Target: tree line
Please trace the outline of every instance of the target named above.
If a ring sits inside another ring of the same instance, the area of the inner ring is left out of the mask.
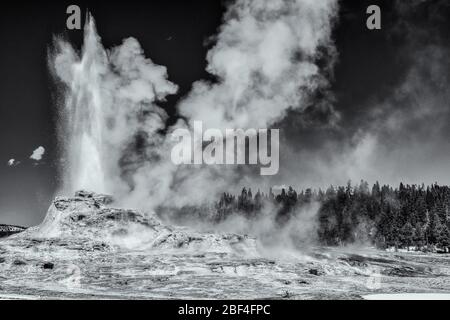
[[[354,186],[349,182],[346,186],[330,187],[325,190],[313,190],[309,188],[298,192],[291,187],[283,189],[276,195],[271,188],[268,193],[259,191],[253,193],[251,189],[243,188],[240,194],[236,195],[225,193],[212,205],[206,205],[202,208],[195,207],[183,208],[183,214],[190,215],[194,214],[203,219],[207,218],[215,222],[222,222],[232,215],[242,215],[250,219],[256,219],[268,208],[275,216],[275,220],[278,224],[282,225],[290,221],[293,216],[302,214],[302,210],[314,203],[319,203],[319,210],[317,214],[317,237],[320,243],[326,245],[344,245],[357,242],[364,243],[369,243],[381,248],[395,247],[422,250],[450,250],[450,187],[434,184],[429,186],[421,185],[406,185],[402,183],[396,188],[386,185],[381,186],[377,181],[371,188],[366,181],[362,181]]]

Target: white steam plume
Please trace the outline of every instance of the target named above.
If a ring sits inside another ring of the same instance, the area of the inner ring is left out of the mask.
[[[308,0],[265,0],[261,1],[239,0],[230,6],[225,16],[225,20],[217,37],[217,42],[207,55],[208,66],[207,71],[217,77],[218,82],[213,84],[205,81],[196,82],[188,98],[179,105],[180,113],[192,120],[202,120],[205,127],[222,129],[227,128],[264,128],[284,118],[289,108],[305,108],[307,99],[311,93],[328,85],[325,76],[334,63],[335,47],[331,40],[331,35],[334,19],[337,13],[337,1],[333,0],[316,1]],[[317,64],[317,60],[324,57],[328,60],[325,67],[321,69]]]
[[[292,108],[301,110],[309,106],[311,97],[319,90],[327,89],[329,83],[327,77],[331,73],[336,57],[336,50],[330,35],[338,12],[337,0],[320,1],[298,0],[266,0],[262,1],[238,0],[230,5],[224,17],[224,21],[216,37],[216,43],[207,55],[207,71],[217,78],[215,82],[201,81],[194,83],[192,91],[178,106],[179,113],[186,118],[192,129],[194,121],[202,121],[204,130],[211,128],[220,129],[223,133],[226,129],[269,128],[285,117],[288,110]],[[203,196],[211,197],[226,190],[235,190],[243,185],[260,184],[262,179],[253,172],[241,168],[241,174],[237,175],[235,169],[224,171],[222,167],[207,166],[177,184],[177,188],[187,192],[177,192],[183,196],[192,195],[194,199]],[[280,153],[284,152],[284,147],[280,145]],[[319,59],[323,67],[319,67]],[[207,185],[208,192],[204,193]],[[211,185],[212,178],[215,183]]]

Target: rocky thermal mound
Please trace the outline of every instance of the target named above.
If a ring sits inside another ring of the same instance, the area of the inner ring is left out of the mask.
[[[255,239],[235,234],[216,234],[196,232],[183,227],[176,227],[165,225],[153,214],[145,214],[138,211],[112,207],[114,202],[111,196],[85,191],[77,191],[74,197],[57,197],[52,203],[43,222],[39,225],[14,236],[23,239],[32,239],[36,241],[49,240],[56,242],[76,243],[87,249],[91,248],[104,250],[125,249],[143,250],[158,249],[175,250],[179,249],[211,252],[242,253],[249,254],[257,252]]]

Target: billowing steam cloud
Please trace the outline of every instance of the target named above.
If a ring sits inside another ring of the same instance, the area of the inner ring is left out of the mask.
[[[179,107],[181,114],[192,120],[202,120],[205,127],[222,129],[227,128],[266,128],[284,117],[289,108],[305,108],[308,95],[328,85],[325,72],[330,70],[334,61],[335,49],[330,37],[335,15],[337,11],[337,1],[274,0],[255,1],[239,0],[230,6],[225,16],[225,20],[217,37],[217,42],[207,55],[208,65],[207,70],[217,78],[217,83],[202,81],[195,83],[189,96]],[[325,67],[319,68],[316,61],[324,57],[328,58]]]
[[[234,187],[251,183],[252,176],[239,174],[234,166],[176,166],[170,162],[170,150],[173,143],[168,137],[173,130],[180,127],[190,127],[195,120],[201,120],[206,128],[267,128],[284,118],[288,109],[304,109],[311,94],[328,86],[327,80],[334,62],[335,51],[331,38],[331,31],[337,11],[337,1],[281,0],[259,1],[239,0],[229,6],[213,48],[208,52],[208,71],[218,79],[213,83],[201,81],[194,84],[192,92],[178,106],[179,113],[188,121],[181,120],[171,128],[165,128],[166,113],[156,104],[168,95],[176,92],[177,86],[167,80],[166,68],[155,64],[144,56],[137,40],[131,38],[109,51],[104,49],[96,32],[93,19],[89,18],[85,28],[84,44],[80,57],[68,42],[57,39],[55,52],[51,56],[50,63],[56,76],[65,84],[64,101],[61,113],[61,137],[65,149],[64,190],[70,192],[82,188],[114,194],[129,206],[152,208],[163,203],[179,206],[211,199],[215,194]]]

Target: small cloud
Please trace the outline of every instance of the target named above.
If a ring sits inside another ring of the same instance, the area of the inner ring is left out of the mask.
[[[14,167],[18,166],[21,162],[16,160],[17,159],[10,159],[9,161],[8,159],[7,165],[10,167]]]
[[[30,157],[30,159],[37,160],[35,161],[40,161],[42,158],[45,152],[45,148],[41,146],[39,146],[36,150],[35,149]]]

